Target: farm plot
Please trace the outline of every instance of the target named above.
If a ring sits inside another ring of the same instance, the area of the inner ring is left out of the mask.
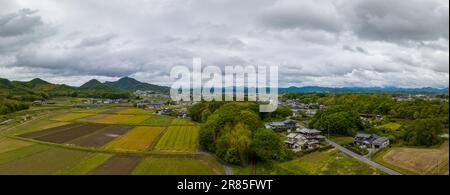
[[[35,138],[40,137],[51,134],[63,131],[68,129],[75,128],[83,126],[83,124],[79,124],[73,123],[74,124],[69,124],[61,126],[51,128],[33,132],[23,134],[19,135],[19,137],[30,138]]]
[[[141,161],[141,157],[129,156],[115,156],[110,158],[104,163],[89,173],[89,174],[94,175],[127,175],[131,173],[139,163]]]
[[[435,149],[407,148],[393,148],[388,151],[382,158],[383,161],[390,164],[412,172],[416,174],[433,174],[440,173],[438,174],[447,173],[448,175],[449,166],[448,168],[449,156],[449,147],[448,142],[439,148]]]
[[[183,119],[177,119],[179,118],[175,119],[171,122],[171,126],[192,126],[197,125],[191,121]]]
[[[127,109],[121,110],[115,113],[120,114],[138,115],[149,115],[153,113],[155,111],[151,110],[147,110],[134,108],[129,108],[131,109]]]
[[[1,137],[0,138],[0,153],[6,152],[9,151],[14,150],[27,146],[32,145],[32,143],[28,142],[26,142],[18,140]]]
[[[95,148],[103,146],[113,140],[119,137],[127,132],[133,128],[129,126],[107,126],[107,127],[103,129],[87,135],[76,139],[69,142],[68,143],[83,147],[90,147]]]
[[[96,154],[91,157],[84,160],[80,162],[74,166],[65,168],[65,169],[58,171],[57,174],[68,175],[83,175],[88,173],[105,162],[114,155],[109,154],[105,154],[99,153],[100,154]]]
[[[89,134],[107,127],[106,125],[96,124],[86,124],[88,125],[83,125],[79,127],[71,128],[64,131],[54,133],[35,138],[37,140],[55,143],[64,143],[75,139]]]
[[[51,149],[37,153],[27,157],[18,159],[4,164],[0,164],[0,174],[52,174],[58,171],[68,167],[75,166],[76,164],[84,159],[89,157],[92,153],[82,151],[74,150],[70,150],[59,148],[53,148]]]
[[[148,157],[143,160],[139,164],[133,171],[132,174],[139,175],[209,175],[220,174],[222,173],[213,169],[203,162],[199,160],[186,158],[156,158]]]
[[[117,150],[124,151],[138,151],[147,150],[165,128],[163,127],[136,127],[123,136],[115,140],[106,146],[107,149]]]
[[[122,124],[136,125],[139,124],[148,119],[152,116],[148,115],[131,115],[128,119],[120,121],[119,123]]]
[[[103,115],[103,117],[98,118],[95,120],[90,121],[96,123],[109,124],[123,124],[123,120],[124,121],[128,120],[133,117],[133,115]]]
[[[185,152],[192,151],[196,151],[198,146],[198,138],[199,132],[198,127],[194,126],[171,126],[163,136],[160,140],[155,147],[155,150],[164,151],[187,151]]]
[[[49,147],[47,146],[36,144],[31,145],[14,150],[11,150],[6,152],[0,153],[0,165],[3,164],[19,159],[32,155],[36,153],[42,152],[49,149]],[[0,173],[1,175],[1,170]]]
[[[39,131],[45,129],[61,126],[69,124],[68,122],[58,122],[47,120],[35,120],[31,122],[24,123],[10,130],[8,130],[7,134],[12,135],[18,135],[27,133],[32,132]]]
[[[153,115],[151,117],[140,123],[140,125],[160,126],[169,126],[171,123],[173,119],[173,118],[165,116]]]
[[[94,114],[90,113],[71,113],[67,114],[64,114],[64,115],[53,118],[52,120],[61,121],[65,122],[70,121],[76,120],[89,117],[92,116],[94,116]]]

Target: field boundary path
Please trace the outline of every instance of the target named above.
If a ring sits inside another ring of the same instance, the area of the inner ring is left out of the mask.
[[[221,159],[216,156],[216,155],[206,152],[201,151],[197,153],[205,155],[210,156],[215,159],[224,167],[224,171],[226,175],[234,175],[233,171],[232,171],[231,167],[228,166],[226,162],[225,162]]]
[[[402,174],[398,172],[386,167],[360,155],[355,153],[344,147],[328,139],[326,139],[326,142],[342,152],[360,161],[370,165],[379,169],[390,175],[402,175]]]

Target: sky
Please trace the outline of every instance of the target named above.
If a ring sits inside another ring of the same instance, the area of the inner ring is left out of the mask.
[[[37,77],[55,83],[79,86],[91,79],[103,81],[113,81],[126,75],[145,82],[170,86],[172,81],[169,76],[172,67],[181,65],[191,67],[194,56],[202,58],[203,66],[212,65],[216,66],[279,65],[279,84],[284,87],[293,86],[356,87],[387,87],[392,86],[409,88],[422,87],[444,88],[449,86],[449,0],[252,0],[83,0],[0,0],[0,77],[15,80],[29,80]]]

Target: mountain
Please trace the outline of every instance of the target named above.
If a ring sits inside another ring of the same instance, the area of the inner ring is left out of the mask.
[[[92,88],[104,86],[104,84],[99,81],[95,79],[92,79],[81,86],[78,88],[84,89],[88,88]]]
[[[440,89],[436,88],[426,87],[428,88],[409,88],[387,87],[351,87],[335,88],[325,87],[309,86],[304,87],[299,87],[279,88],[279,93],[296,93],[294,92],[301,93],[419,93],[442,94],[449,94],[449,88]]]
[[[105,82],[105,84],[111,86],[124,90],[132,92],[139,90],[144,91],[152,91],[160,93],[169,93],[170,89],[169,87],[150,84],[138,81],[135,79],[129,77],[125,77],[113,82]]]

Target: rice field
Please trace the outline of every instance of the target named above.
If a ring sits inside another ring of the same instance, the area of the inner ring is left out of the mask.
[[[92,153],[76,150],[70,150],[59,148],[52,148],[41,152],[38,152],[26,157],[16,159],[16,160],[5,163],[0,164],[0,174],[30,174],[32,175],[37,174],[53,174],[60,170],[64,169],[64,168],[76,165],[77,163],[90,156]]]
[[[124,124],[135,125],[140,124],[144,121],[152,117],[153,116],[147,115],[133,115],[128,118],[128,119],[120,121],[117,123]]]
[[[83,160],[74,166],[65,168],[65,169],[58,171],[57,174],[70,175],[83,175],[88,173],[96,168],[105,162],[113,156],[114,155],[108,154],[104,154],[100,153],[98,154],[93,155],[89,158],[87,158]]]
[[[173,119],[173,118],[165,116],[162,116],[154,115],[144,121],[141,122],[140,125],[144,125],[159,126],[169,126],[171,123]]]
[[[109,124],[123,124],[122,121],[124,121],[128,120],[134,116],[132,115],[104,115],[104,117],[99,118],[95,120],[90,121],[96,123]]]
[[[131,109],[127,109],[121,110],[115,113],[119,114],[123,114],[138,115],[149,115],[153,113],[155,111],[151,110],[147,110],[134,108],[129,108]]]
[[[171,151],[190,152],[197,151],[198,145],[198,141],[199,131],[198,127],[194,126],[170,126],[155,147],[155,150],[162,151]]]
[[[188,120],[182,119],[177,119],[179,118],[175,119],[171,122],[171,126],[188,126],[197,125],[193,122]]]
[[[0,153],[6,152],[9,151],[14,150],[27,146],[32,145],[32,143],[28,142],[26,142],[18,140],[1,137],[0,138]]]
[[[149,157],[144,159],[143,159],[133,171],[132,174],[137,175],[208,175],[221,174],[218,171],[213,169],[201,161],[200,160],[183,158],[153,158]]]
[[[155,142],[157,138],[165,128],[163,127],[136,127],[123,136],[109,143],[105,148],[108,149],[123,151],[143,151],[149,149],[150,146]]]
[[[67,114],[53,118],[52,120],[67,122],[89,117],[94,116],[94,114],[90,113],[70,113],[68,114]]]

